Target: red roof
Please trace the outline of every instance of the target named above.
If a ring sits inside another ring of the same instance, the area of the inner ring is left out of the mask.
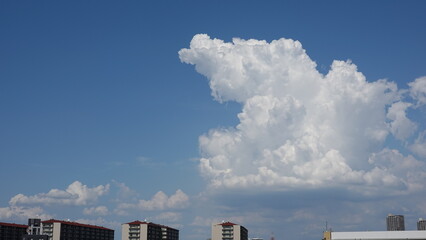
[[[0,222],[0,225],[5,226],[17,227],[24,228],[28,228],[28,225],[23,225],[19,224],[11,223]]]
[[[230,226],[237,225],[237,224],[230,222],[224,222],[218,225],[226,226]]]
[[[126,223],[127,224],[131,224],[135,225],[136,223],[136,225],[143,224],[149,224],[149,222],[145,222],[144,220],[144,222],[137,220],[132,222]]]
[[[111,229],[100,226],[85,224],[75,222],[59,220],[51,219],[50,220],[42,221],[42,223],[58,223],[71,225],[76,226],[86,227],[93,228],[108,230],[113,230]]]
[[[171,229],[175,229],[164,225],[157,224],[150,222],[142,221],[144,222],[137,220],[132,222],[127,223],[125,224],[136,225],[145,224],[157,226]],[[177,230],[176,228],[175,230]]]

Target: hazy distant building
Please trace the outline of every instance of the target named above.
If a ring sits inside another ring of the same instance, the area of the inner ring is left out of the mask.
[[[3,240],[22,240],[24,235],[27,233],[26,231],[28,227],[27,225],[16,224],[12,223],[8,223],[0,222],[0,239]]]
[[[375,231],[353,232],[335,232],[325,231],[323,240],[426,240],[426,231]]]
[[[402,215],[397,215],[389,214],[386,219],[387,227],[387,231],[404,231],[405,229],[404,216]]]
[[[212,240],[248,240],[248,230],[244,227],[240,225],[234,223],[228,222],[221,222],[223,223],[213,224],[212,227]]]
[[[110,240],[114,240],[114,230],[99,226],[77,223],[78,222],[64,221],[52,219],[46,221],[42,221],[42,234],[48,236],[50,240]]]
[[[122,240],[179,240],[179,230],[166,226],[149,222],[143,221],[135,221],[131,222],[122,224]]]
[[[417,223],[417,230],[426,230],[426,220],[421,218],[420,218]]]

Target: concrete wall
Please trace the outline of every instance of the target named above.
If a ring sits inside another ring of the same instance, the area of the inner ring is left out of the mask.
[[[365,232],[331,232],[331,240],[426,240],[426,231],[367,231]]]

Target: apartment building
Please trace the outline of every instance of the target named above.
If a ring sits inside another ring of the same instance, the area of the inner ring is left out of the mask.
[[[137,221],[139,220],[131,222],[122,224],[122,240],[179,240],[179,230],[166,226],[145,221]]]
[[[240,225],[230,222],[224,222],[220,223],[214,224],[212,226],[212,236],[211,240],[248,240],[248,230],[244,227]]]
[[[99,226],[92,225],[79,223],[75,222],[51,219],[46,221],[42,221],[42,234],[48,236],[50,240],[77,240],[75,239],[84,240],[114,240],[114,230]]]
[[[28,226],[19,224],[11,223],[0,222],[0,239],[9,240],[22,240],[24,235],[27,234],[27,230]]]

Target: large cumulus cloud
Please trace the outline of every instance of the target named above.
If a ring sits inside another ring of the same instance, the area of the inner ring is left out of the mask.
[[[213,129],[201,137],[199,141],[202,157],[200,161],[200,171],[209,180],[211,187],[222,188],[249,188],[258,187],[275,189],[310,188],[337,186],[343,185],[366,194],[378,193],[377,189],[386,189],[388,193],[396,194],[419,190],[426,177],[422,172],[426,169],[423,160],[401,152],[411,149],[419,156],[425,156],[420,149],[424,144],[424,133],[418,133],[422,126],[410,119],[407,113],[409,109],[414,110],[425,104],[425,89],[426,77],[419,78],[409,84],[409,90],[399,89],[395,83],[385,80],[367,81],[364,75],[358,71],[357,66],[349,61],[333,61],[329,72],[325,75],[318,72],[315,62],[310,59],[300,42],[289,39],[280,39],[269,43],[265,41],[234,39],[231,43],[216,39],[211,39],[208,35],[198,34],[192,39],[189,49],[183,49],[178,52],[182,62],[195,65],[197,71],[208,78],[213,97],[220,102],[235,101],[241,104],[242,109],[238,116],[240,124],[227,128]],[[401,149],[389,149],[385,143],[391,140],[399,142],[408,147]],[[416,134],[418,139],[410,144]]]

